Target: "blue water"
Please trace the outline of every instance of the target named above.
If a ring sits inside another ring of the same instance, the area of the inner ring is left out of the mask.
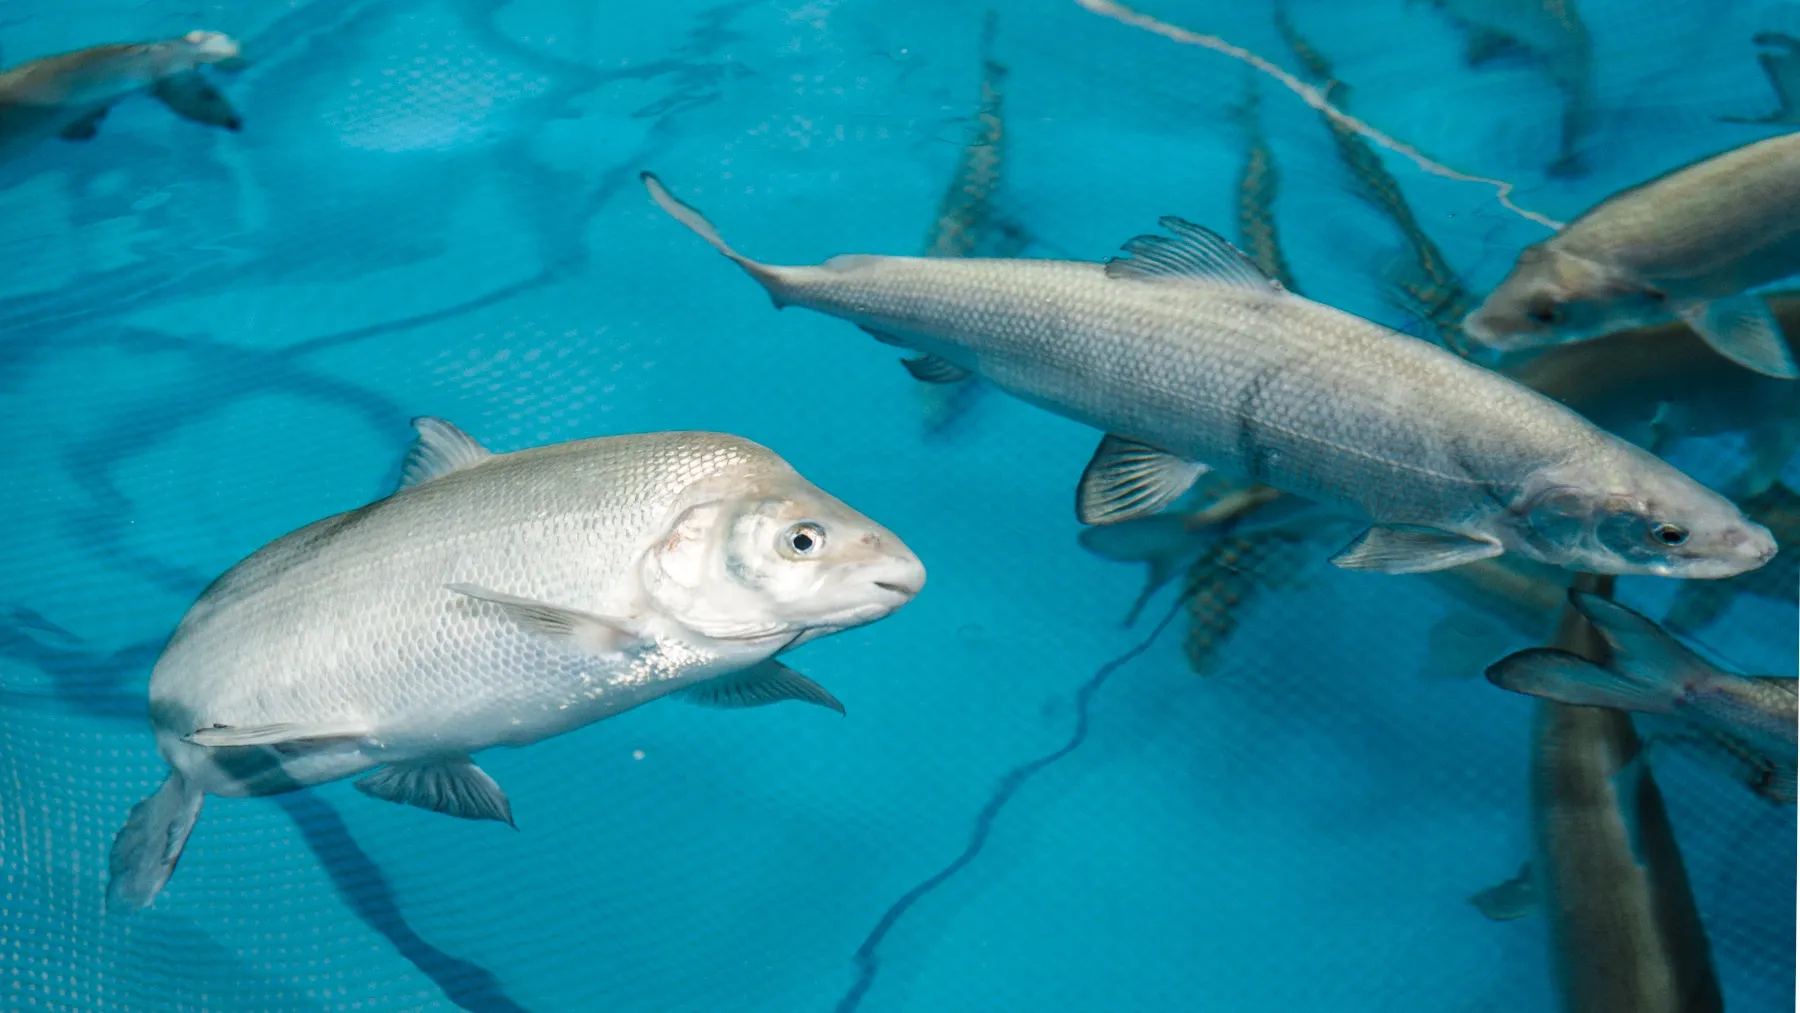
[[[1553,1008],[1542,920],[1486,922],[1464,898],[1514,872],[1525,855],[1527,700],[1425,669],[1425,644],[1446,600],[1430,583],[1311,566],[1298,586],[1258,596],[1208,679],[1183,658],[1177,595],[1166,591],[1130,630],[1119,625],[1142,575],[1079,549],[1070,496],[1097,434],[1002,396],[981,397],[952,433],[932,435],[896,352],[825,316],[773,311],[760,290],[648,203],[635,174],[653,168],[754,257],[805,264],[842,251],[919,253],[978,98],[982,8],[943,0],[605,4],[544,0],[328,0],[208,6],[10,0],[0,8],[0,55],[8,63],[97,43],[217,28],[244,40],[249,69],[219,81],[246,121],[241,135],[181,123],[145,99],[120,104],[91,143],[48,143],[0,169],[0,406],[7,446],[0,540],[0,1008],[25,1010],[920,1011],[1184,1010],[1483,1013]],[[508,790],[520,828],[457,821],[367,799],[344,782],[271,800],[212,799],[165,895],[132,919],[103,917],[107,848],[126,811],[164,776],[143,712],[143,689],[160,643],[207,581],[273,537],[391,490],[414,415],[448,417],[498,451],[605,433],[718,428],[770,445],[814,481],[897,531],[930,567],[930,588],[893,618],[808,645],[793,660],[848,707],[709,711],[668,701],[481,763]],[[1596,114],[1586,174],[1551,180],[1559,95],[1529,63],[1464,67],[1462,34],[1428,4],[1289,2],[1289,14],[1356,88],[1355,113],[1449,166],[1518,183],[1520,204],[1564,220],[1625,184],[1779,129],[1719,122],[1774,107],[1748,40],[1760,29],[1800,33],[1800,7],[1780,0],[1578,4],[1595,42]],[[1003,211],[1030,231],[1029,255],[1100,259],[1168,213],[1229,230],[1245,135],[1232,114],[1251,74],[1241,63],[1115,24],[1061,0],[996,3],[1009,118]],[[1794,809],[1769,804],[1677,756],[1659,768],[1732,1013],[1794,1009]],[[1357,198],[1314,111],[1264,80],[1261,126],[1284,173],[1277,211],[1286,257],[1310,296],[1399,325],[1374,276],[1400,236]],[[1430,176],[1388,160],[1420,219],[1479,293],[1545,230],[1498,207],[1489,188]],[[1706,646],[1748,671],[1795,671],[1795,609],[1747,597],[1707,632]],[[1143,9],[1289,63],[1266,3],[1159,3]],[[1717,480],[1737,454],[1730,438],[1684,449],[1694,474]],[[1657,614],[1669,583],[1626,578],[1620,596]]]

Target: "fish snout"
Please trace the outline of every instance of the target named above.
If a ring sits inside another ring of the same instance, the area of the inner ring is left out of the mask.
[[[896,599],[892,607],[897,608],[907,603],[922,590],[926,579],[926,572],[922,563],[911,551],[896,545],[898,552],[891,551],[889,556],[869,574],[870,582],[882,592]]]
[[[1686,564],[1669,575],[1698,579],[1725,579],[1758,569],[1767,564],[1778,552],[1778,545],[1772,533],[1760,524],[1747,521],[1724,528],[1709,544],[1710,550],[1701,555],[1690,556]]]
[[[911,549],[890,532],[878,528],[863,535],[860,547],[863,551],[862,576],[875,590],[882,604],[890,612],[909,602],[924,586],[926,573],[922,562]]]
[[[1770,530],[1759,524],[1746,524],[1726,531],[1722,538],[1735,555],[1753,564],[1750,569],[1758,568],[1770,561],[1778,553],[1778,545]]]

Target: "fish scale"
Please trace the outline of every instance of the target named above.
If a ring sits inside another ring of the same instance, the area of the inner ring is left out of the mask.
[[[1572,412],[1431,346],[1317,303],[1211,285],[1108,278],[1101,264],[1048,261],[934,261],[884,257],[879,264],[856,265],[873,277],[844,286],[831,268],[778,268],[777,298],[853,319],[871,328],[903,328],[909,345],[977,371],[1024,399],[1048,405],[1075,420],[1328,503],[1357,508],[1364,516],[1423,521],[1476,514],[1492,486],[1516,489],[1537,466],[1600,448],[1605,440],[1584,430]],[[1480,454],[1479,471],[1464,467]],[[1241,440],[1247,421],[1253,440]]]

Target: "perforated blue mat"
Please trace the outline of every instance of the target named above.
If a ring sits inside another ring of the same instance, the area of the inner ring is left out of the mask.
[[[244,39],[249,68],[222,83],[247,124],[240,135],[208,131],[145,101],[121,104],[91,143],[46,145],[0,171],[0,411],[8,446],[0,514],[0,1007],[25,1010],[920,1011],[1515,1011],[1553,1008],[1542,923],[1485,921],[1464,898],[1512,874],[1525,854],[1527,701],[1425,663],[1432,627],[1456,606],[1432,583],[1310,566],[1298,587],[1258,595],[1207,679],[1189,669],[1172,593],[1121,629],[1141,575],[1078,548],[1070,496],[1097,434],[1017,402],[988,395],[950,436],[931,437],[896,353],[837,320],[773,309],[754,285],[647,203],[635,173],[654,168],[755,257],[808,263],[838,252],[919,252],[978,99],[982,8],[951,2],[674,3],[634,7],[541,0],[340,0],[205,7],[13,1],[0,10],[5,62],[97,43],[214,28]],[[129,919],[103,917],[107,847],[127,810],[162,778],[142,698],[160,644],[205,582],[269,538],[386,493],[416,414],[449,417],[499,451],[600,434],[675,428],[731,430],[775,448],[809,478],[898,531],[930,566],[929,590],[891,619],[807,646],[794,660],[847,704],[848,718],[798,706],[718,713],[666,701],[537,746],[482,757],[514,803],[519,831],[374,802],[342,783],[274,799],[211,799],[176,876],[153,908]],[[1584,177],[1546,180],[1559,98],[1530,66],[1464,67],[1461,34],[1428,5],[1289,2],[1288,14],[1355,85],[1357,114],[1456,167],[1520,182],[1519,202],[1563,218],[1643,176],[1769,131],[1717,120],[1773,107],[1747,40],[1764,28],[1800,33],[1792,3],[1579,2],[1596,44],[1596,160]],[[1004,212],[1030,231],[1029,255],[1100,259],[1168,213],[1228,229],[1242,152],[1243,65],[1100,19],[1070,2],[996,3],[1008,118]],[[1678,754],[1658,764],[1732,1013],[1793,1009],[1795,817]],[[1314,112],[1265,81],[1262,125],[1284,174],[1278,213],[1287,258],[1312,297],[1398,324],[1374,277],[1400,238],[1356,197]],[[1429,177],[1390,160],[1422,221],[1479,290],[1544,230],[1499,209],[1485,188]],[[1746,597],[1704,635],[1705,646],[1748,671],[1794,672],[1793,605]],[[1269,6],[1160,2],[1145,10],[1283,60]],[[1733,473],[1735,442],[1684,444],[1680,463],[1711,482]],[[1626,578],[1620,598],[1661,615],[1671,583]]]

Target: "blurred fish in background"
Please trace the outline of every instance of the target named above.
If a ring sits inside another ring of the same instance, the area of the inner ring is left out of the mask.
[[[149,94],[184,119],[237,132],[242,122],[222,93],[202,76],[198,67],[237,61],[239,43],[222,33],[196,30],[176,39],[144,43],[102,45],[33,60],[0,73],[0,160],[15,159],[51,137],[78,142],[92,140],[114,105],[135,94]]]
[[[1586,171],[1581,148],[1593,123],[1592,39],[1572,0],[1425,0],[1457,23],[1466,34],[1465,62],[1471,69],[1521,56],[1540,64],[1561,93],[1563,104],[1558,155],[1546,170],[1554,176],[1574,176]]]
[[[1759,117],[1724,117],[1724,122],[1770,124],[1800,125],[1800,40],[1781,32],[1765,31],[1754,36],[1752,42],[1761,49],[1757,58],[1777,98],[1777,108],[1772,112]]]
[[[1005,148],[1002,86],[1007,70],[993,55],[998,15],[989,10],[984,22],[981,46],[982,76],[979,102],[972,126],[972,135],[962,149],[927,239],[925,257],[1017,257],[1031,242],[1022,227],[998,214],[992,204],[1001,185]],[[923,405],[927,435],[942,436],[959,426],[982,393],[983,384],[979,377],[968,376],[954,382],[921,382],[916,389]]]
[[[1508,921],[1540,908],[1548,920],[1551,962],[1560,1008],[1567,1013],[1718,1013],[1724,1008],[1709,944],[1665,803],[1630,717],[1620,710],[1539,701],[1531,732],[1529,792],[1532,856],[1517,878],[1469,898],[1489,918]],[[1607,664],[1611,643],[1589,624],[1584,613],[1571,605],[1563,614],[1554,649],[1587,665]],[[1613,580],[1583,575],[1580,582],[1599,599],[1611,596]]]
[[[1418,321],[1447,349],[1468,358],[1469,346],[1461,321],[1476,305],[1454,268],[1417,219],[1394,177],[1386,168],[1379,154],[1362,136],[1329,115],[1320,114],[1320,119],[1330,132],[1342,163],[1355,180],[1355,193],[1391,221],[1402,236],[1412,258],[1396,258],[1383,267],[1381,279],[1391,301]],[[1282,5],[1276,6],[1276,28],[1301,65],[1305,75],[1338,109],[1347,111],[1351,88],[1336,77],[1331,62],[1319,49],[1297,31]]]
[[[1470,336],[1494,349],[1508,351],[1576,341],[1679,317],[1721,354],[1750,369],[1785,378],[1800,376],[1800,366],[1784,341],[1769,306],[1754,288],[1800,273],[1800,133],[1753,142],[1680,167],[1602,200],[1551,237],[1522,250],[1512,270],[1463,323]]]

